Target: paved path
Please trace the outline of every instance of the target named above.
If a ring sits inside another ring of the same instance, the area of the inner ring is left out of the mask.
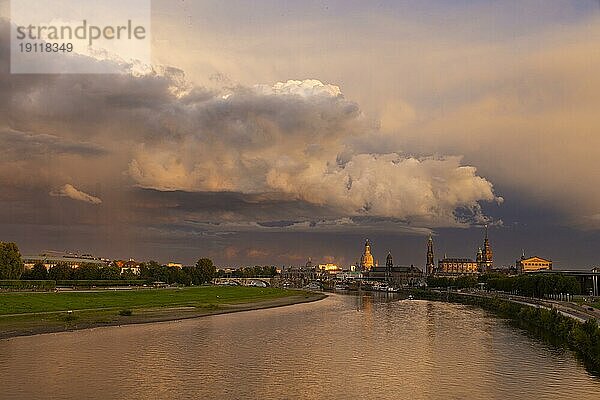
[[[583,322],[593,318],[600,323],[600,310],[595,309],[589,310],[586,305],[585,307],[573,302],[559,301],[555,300],[539,299],[496,292],[477,292],[473,293],[455,292],[455,293],[468,296],[472,296],[494,298],[501,298],[513,302],[538,308],[555,309],[561,314]]]

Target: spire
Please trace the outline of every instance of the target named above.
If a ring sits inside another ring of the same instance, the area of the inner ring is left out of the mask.
[[[425,268],[427,275],[432,274],[435,267],[434,254],[433,242],[432,235],[430,234],[428,240],[427,245],[426,264],[426,268]]]
[[[482,263],[482,271],[488,271],[492,268],[493,264],[493,252],[491,246],[489,242],[488,233],[488,226],[486,223],[485,228],[485,232],[482,250],[481,265]]]

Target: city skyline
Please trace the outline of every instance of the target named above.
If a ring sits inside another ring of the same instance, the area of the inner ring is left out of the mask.
[[[600,35],[600,8],[597,1],[506,2],[501,6],[484,0],[468,2],[403,2],[313,1],[285,5],[271,1],[258,2],[250,9],[244,2],[152,2],[153,72],[123,70],[121,75],[10,75],[8,1],[0,1],[0,168],[0,241],[17,242],[25,255],[51,249],[87,252],[108,258],[192,262],[200,256],[212,258],[219,265],[300,265],[309,257],[351,266],[360,258],[360,243],[368,237],[381,264],[389,250],[401,264],[424,265],[427,236],[434,234],[437,255],[475,257],[483,223],[489,223],[496,265],[512,265],[522,252],[552,259],[558,269],[588,269],[600,263],[595,247],[600,240],[600,173],[596,165],[600,146],[596,110],[600,107],[597,40]]]

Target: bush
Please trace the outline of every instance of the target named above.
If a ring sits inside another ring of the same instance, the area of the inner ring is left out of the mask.
[[[486,283],[489,289],[510,292],[515,292],[521,295],[541,298],[547,295],[564,293],[575,294],[580,294],[581,290],[579,282],[574,277],[570,277],[560,274],[528,274],[512,277],[493,275],[483,275],[479,278],[481,282]]]
[[[69,311],[64,317],[63,320],[66,322],[72,322],[77,320],[78,318],[73,312]]]
[[[56,282],[56,286],[63,287],[79,288],[81,287],[85,288],[98,287],[125,286],[141,286],[146,282],[142,280],[58,280]]]
[[[56,286],[56,282],[52,280],[0,280],[0,289],[13,290],[34,290],[47,291],[54,290]]]
[[[119,315],[124,316],[131,316],[133,312],[131,311],[133,310],[128,309],[124,309],[119,311]]]

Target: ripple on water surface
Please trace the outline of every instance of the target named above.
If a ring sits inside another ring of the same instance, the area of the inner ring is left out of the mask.
[[[0,341],[0,376],[1,398],[111,398],[134,399],[160,398],[287,399],[352,399],[367,398],[390,399],[553,399],[557,398],[600,399],[600,381],[590,376],[569,351],[551,347],[526,335],[521,331],[477,308],[445,303],[400,300],[394,296],[334,296],[323,301],[281,308],[230,314],[176,322],[107,328],[13,339]]]

